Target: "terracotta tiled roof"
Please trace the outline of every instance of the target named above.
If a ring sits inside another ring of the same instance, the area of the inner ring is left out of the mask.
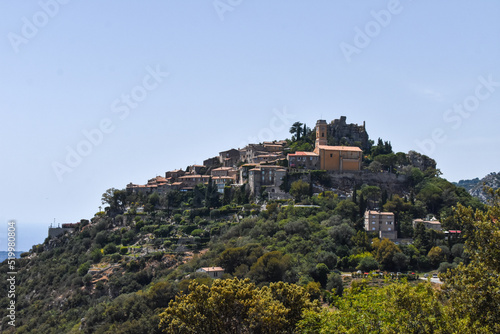
[[[230,167],[220,167],[212,170],[213,171],[224,171],[231,170],[234,168]]]
[[[313,152],[309,152],[297,151],[298,152],[287,154],[290,156],[312,156],[319,157],[319,155]]]
[[[372,211],[368,211],[368,214],[371,215],[394,215],[394,213],[390,212],[384,212]]]
[[[207,179],[211,177],[208,175],[203,175],[193,174],[191,175],[187,175],[179,177],[178,179]]]
[[[359,147],[351,146],[336,146],[318,145],[319,149],[331,150],[344,151],[349,151],[362,152],[362,151]]]

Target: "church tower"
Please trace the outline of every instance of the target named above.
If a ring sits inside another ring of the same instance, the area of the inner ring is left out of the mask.
[[[315,147],[317,148],[321,145],[323,146],[327,145],[327,125],[326,120],[318,120],[316,124],[316,138]]]

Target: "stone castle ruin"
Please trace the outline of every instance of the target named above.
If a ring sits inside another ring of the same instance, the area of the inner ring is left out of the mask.
[[[328,135],[329,145],[335,145],[356,146],[361,145],[362,150],[367,150],[371,148],[371,143],[370,143],[368,134],[365,127],[365,121],[362,126],[354,123],[348,124],[346,122],[346,116],[341,116],[340,119],[336,119],[331,122],[328,126]]]

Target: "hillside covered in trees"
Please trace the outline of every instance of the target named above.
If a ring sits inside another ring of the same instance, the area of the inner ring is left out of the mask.
[[[192,191],[143,194],[110,188],[101,199],[108,206],[89,220],[82,220],[74,232],[47,239],[17,259],[16,328],[8,325],[8,297],[0,298],[1,331],[7,333],[343,333],[491,333],[500,331],[500,285],[498,260],[500,192],[491,190],[492,205],[484,205],[465,190],[440,177],[431,161],[412,162],[402,155],[393,153],[389,143],[380,140],[366,156],[365,166],[376,172],[383,169],[390,173],[408,173],[403,193],[391,193],[377,185],[363,184],[355,187],[350,196],[344,197],[328,190],[312,194],[312,185],[302,180],[288,181],[293,200],[266,200],[252,197],[245,186],[225,188],[221,195],[211,183],[197,185]],[[399,238],[410,241],[396,243],[364,230],[363,217],[365,210],[374,207],[395,213]],[[441,221],[444,230],[461,230],[461,237],[447,239],[443,232],[427,229],[421,224],[412,226],[412,219],[433,215]],[[439,272],[444,283],[439,289],[429,282],[415,279],[424,272]],[[214,279],[197,269],[216,266],[224,268],[223,279]],[[310,179],[320,185],[328,182],[320,172]],[[308,140],[307,135],[289,145],[304,146]],[[9,272],[5,260],[0,266],[1,273]],[[0,285],[7,292],[8,282],[2,278]],[[415,167],[422,162],[427,168]]]

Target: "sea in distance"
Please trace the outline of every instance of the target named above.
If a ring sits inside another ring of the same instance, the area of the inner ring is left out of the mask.
[[[8,251],[0,251],[0,263],[4,261],[4,260],[8,258]],[[16,251],[15,253],[15,257],[18,258],[20,258],[21,253],[25,252],[23,251]]]

